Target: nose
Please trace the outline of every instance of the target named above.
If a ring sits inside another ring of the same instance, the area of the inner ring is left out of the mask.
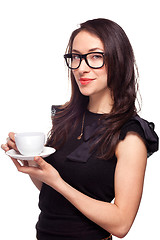
[[[87,65],[86,60],[83,58],[80,65],[78,69],[80,72],[89,72],[91,68]]]

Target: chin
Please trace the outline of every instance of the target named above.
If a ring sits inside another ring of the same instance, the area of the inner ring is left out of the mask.
[[[88,96],[88,97],[92,95],[94,93],[92,93],[88,91],[80,91],[82,95],[87,96]]]

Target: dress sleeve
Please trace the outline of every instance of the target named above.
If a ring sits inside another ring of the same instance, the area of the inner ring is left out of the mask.
[[[152,155],[154,152],[158,151],[159,144],[159,140],[157,135],[155,131],[154,130],[154,123],[150,122],[147,121],[141,118],[138,115],[134,117],[126,123],[125,123],[120,132],[120,136],[119,139],[122,140],[125,138],[127,133],[133,131],[131,132],[136,132],[144,141],[146,145],[147,149],[147,153],[148,157]]]

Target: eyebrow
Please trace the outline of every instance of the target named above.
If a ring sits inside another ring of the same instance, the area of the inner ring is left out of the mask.
[[[105,51],[100,48],[91,48],[93,49],[89,49],[88,52],[93,52],[97,50],[99,50],[103,52],[103,51]],[[81,52],[75,49],[72,49],[72,51],[77,53],[81,53]]]

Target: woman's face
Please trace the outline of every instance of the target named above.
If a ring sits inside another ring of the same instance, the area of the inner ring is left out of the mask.
[[[98,69],[94,69],[88,66],[85,61],[86,60],[82,59],[80,67],[78,69],[72,70],[74,76],[80,91],[83,95],[88,96],[99,96],[108,92],[107,84],[107,70],[105,65],[102,67]],[[86,54],[92,52],[103,52],[104,54],[104,47],[102,41],[95,35],[83,30],[83,31],[79,32],[74,39],[72,47],[72,55],[73,53],[80,54]]]

